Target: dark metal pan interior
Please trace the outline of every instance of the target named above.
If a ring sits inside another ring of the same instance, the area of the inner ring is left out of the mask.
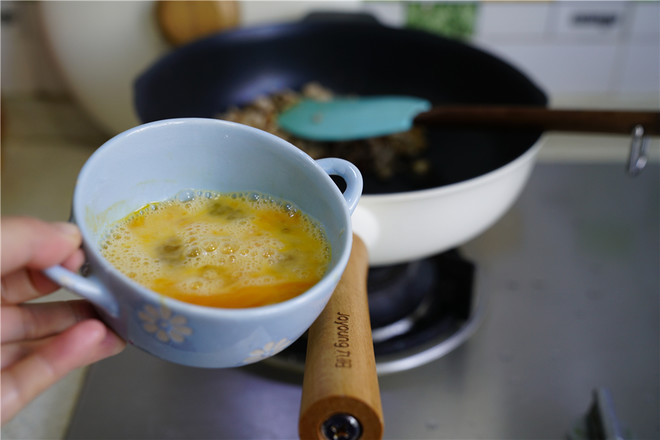
[[[148,68],[135,82],[135,104],[139,118],[144,122],[177,117],[214,117],[231,106],[249,103],[259,96],[287,88],[298,90],[309,81],[317,81],[339,94],[403,94],[423,97],[435,104],[517,104],[545,106],[548,102],[544,92],[522,73],[504,61],[466,44],[421,31],[391,28],[372,22],[304,21],[297,23],[248,28],[218,34],[173,50]],[[386,182],[365,174],[365,194],[401,192],[440,186],[473,178],[503,166],[522,154],[534,144],[540,135],[538,131],[514,131],[435,128],[427,131],[429,145],[428,155],[433,171],[423,178],[412,175],[401,175]]]

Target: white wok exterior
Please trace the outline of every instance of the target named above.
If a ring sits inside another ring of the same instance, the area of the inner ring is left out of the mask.
[[[542,137],[530,149],[513,161],[493,171],[469,180],[441,187],[411,192],[376,195],[363,195],[352,218],[354,231],[366,242],[370,258],[370,267],[408,262],[433,255],[463,244],[489,228],[509,209],[519,196],[530,175],[542,142]]]

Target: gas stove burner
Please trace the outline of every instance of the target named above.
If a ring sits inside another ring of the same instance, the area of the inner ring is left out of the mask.
[[[473,289],[475,266],[461,256],[458,250],[451,250],[438,255],[408,263],[370,269],[368,277],[368,297],[374,348],[378,373],[383,374],[406,370],[428,363],[445,355],[460,345],[474,333],[481,319],[481,307]],[[271,365],[303,371],[308,338],[304,335],[283,352],[267,360]]]

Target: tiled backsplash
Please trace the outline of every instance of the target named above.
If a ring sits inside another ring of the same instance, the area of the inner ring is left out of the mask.
[[[379,2],[375,1],[302,2],[250,1],[242,3],[243,25],[256,24],[271,20],[282,21],[298,19],[311,9],[326,9],[365,10],[374,14],[384,23],[395,26],[420,25],[441,32],[456,28],[456,18],[433,20],[433,14],[447,14],[447,8],[432,8],[441,5],[463,8],[469,13],[461,16],[463,20],[471,21],[467,38],[473,43],[509,61],[528,74],[546,89],[553,98],[607,95],[614,100],[660,107],[660,2],[623,0],[619,1],[563,1],[446,3]],[[62,92],[66,90],[65,81],[60,80],[43,44],[36,4],[31,2],[2,1],[2,94],[22,92]],[[411,22],[413,7],[417,12],[425,7],[429,12],[422,24]]]
[[[532,76],[555,96],[574,94],[611,94],[625,101],[648,101],[660,106],[660,2],[610,1],[577,1],[577,2],[482,4],[474,42],[513,62]]]
[[[411,8],[418,16],[420,7],[426,15],[419,25],[441,33],[456,35],[507,60],[528,74],[543,86],[553,98],[564,101],[605,95],[622,105],[643,103],[655,107],[660,106],[660,1],[549,1],[505,2],[487,1],[471,3],[386,3],[365,5],[390,24],[411,25]],[[445,20],[448,14],[457,21],[474,19],[472,26],[462,23],[453,26]],[[456,29],[472,29],[471,35],[460,35]],[[439,16],[433,29],[433,13]]]

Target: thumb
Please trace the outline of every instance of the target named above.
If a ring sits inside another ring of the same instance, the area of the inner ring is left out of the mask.
[[[23,267],[38,269],[44,269],[53,265],[61,263],[78,249],[81,243],[81,236],[77,227],[71,223],[49,223],[38,219],[27,217],[2,218],[1,225],[1,243],[2,247],[1,260],[1,274],[5,275]]]

